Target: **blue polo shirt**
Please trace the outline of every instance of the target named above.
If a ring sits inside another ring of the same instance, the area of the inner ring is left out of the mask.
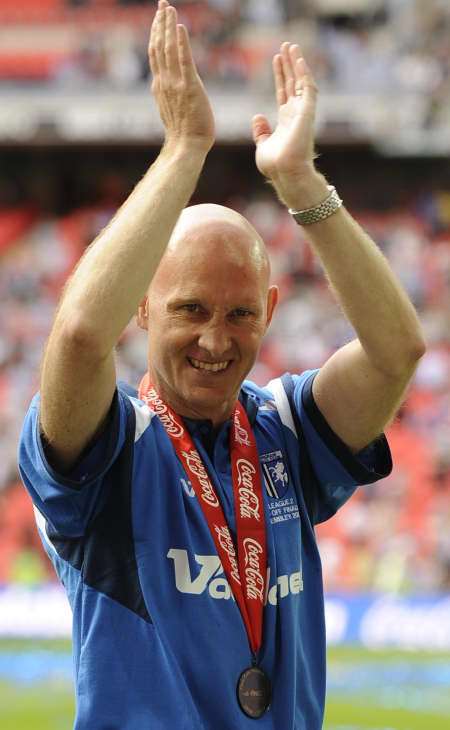
[[[264,487],[268,556],[268,576],[260,666],[272,680],[272,703],[263,717],[254,721],[243,714],[236,699],[236,684],[241,673],[252,661],[244,623],[223,571],[210,531],[191,485],[157,416],[136,397],[136,391],[119,384],[106,429],[69,475],[59,476],[47,461],[39,432],[39,395],[35,396],[26,417],[19,447],[19,467],[22,478],[32,498],[43,543],[66,590],[73,613],[73,640],[76,704],[75,730],[256,730],[321,730],[325,695],[325,635],[321,565],[314,534],[314,523],[327,519],[348,499],[358,484],[366,484],[388,475],[392,466],[387,444],[383,436],[357,459],[333,433],[315,405],[312,393],[313,371],[293,377],[294,421],[280,379],[263,389],[245,380],[240,397],[255,432]],[[209,421],[185,421],[216,488],[232,534],[236,535],[228,443],[229,421],[213,436]]]

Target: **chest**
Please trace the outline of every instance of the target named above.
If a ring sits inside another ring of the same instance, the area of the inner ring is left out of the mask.
[[[190,591],[203,590],[214,577],[219,579],[215,586],[226,593],[229,591],[212,535],[195,492],[189,472],[181,463],[164,433],[155,433],[151,442],[137,444],[135,456],[133,483],[133,518],[136,541],[140,548],[166,568],[171,565],[179,584],[183,583]],[[293,472],[296,455],[288,453],[281,430],[274,421],[266,420],[255,428],[264,505],[268,567],[273,580],[284,576],[283,581],[289,583],[291,574],[301,574],[301,522]],[[221,504],[226,522],[235,541],[236,521],[230,455],[227,434],[219,434],[213,448],[206,449],[201,435],[194,435],[193,439]]]

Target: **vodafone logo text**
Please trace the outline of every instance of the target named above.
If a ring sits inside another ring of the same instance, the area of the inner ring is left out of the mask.
[[[235,600],[225,575],[218,555],[191,555],[192,562],[190,562],[187,550],[175,548],[171,548],[166,555],[168,559],[173,561],[175,586],[180,593],[199,596],[207,593],[210,598],[217,600]],[[268,567],[267,572],[266,592],[264,598],[264,605],[276,606],[279,600],[285,599],[289,596],[298,595],[303,589],[303,583],[301,571],[297,571],[279,576],[274,584],[270,584],[271,571]],[[191,573],[191,564],[193,569]]]

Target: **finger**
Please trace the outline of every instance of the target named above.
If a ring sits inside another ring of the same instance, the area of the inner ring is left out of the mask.
[[[159,68],[160,74],[164,72],[166,65],[164,48],[165,50],[165,33],[167,6],[159,8],[157,14],[156,35],[155,42],[157,63]]]
[[[301,95],[302,87],[302,78],[299,74],[300,67],[298,66],[297,62],[301,57],[301,53],[298,44],[292,44],[289,49],[289,55],[293,72],[294,78],[294,95],[299,96]]]
[[[157,27],[159,20],[157,11],[154,16],[151,28],[148,48],[148,52],[150,67],[152,75],[154,79],[158,74],[158,65],[156,49]]]
[[[314,103],[318,92],[318,89],[311,71],[304,58],[300,57],[295,61],[295,75],[296,79],[295,83],[296,89],[299,89],[305,101],[310,103]]]
[[[281,45],[281,57],[282,61],[283,71],[285,82],[285,90],[287,98],[295,95],[295,79],[294,72],[289,51],[291,43],[286,42]]]
[[[280,54],[276,54],[273,59],[273,70],[275,86],[276,97],[278,105],[280,106],[286,103],[287,98],[285,90],[285,82],[283,70],[282,60]]]
[[[156,10],[155,14],[154,14],[152,23],[151,25],[149,43],[149,47],[151,46],[156,47],[156,41],[158,30],[158,26],[160,19],[160,11]]]
[[[177,14],[175,8],[169,6],[166,11],[165,38],[165,60],[166,68],[173,74],[179,76],[180,72],[178,57],[177,28]]]
[[[155,85],[154,88],[156,88],[159,83],[159,70],[157,58],[156,54],[156,50],[153,46],[149,46],[149,61],[153,84]]]
[[[193,57],[187,29],[183,24],[178,24],[177,27],[178,51],[179,57],[179,63],[182,77],[186,81],[191,81],[196,77],[197,73],[195,63]]]
[[[258,114],[253,117],[252,122],[252,129],[253,139],[256,145],[260,144],[266,140],[272,134],[272,130],[268,121],[266,117],[262,114]]]

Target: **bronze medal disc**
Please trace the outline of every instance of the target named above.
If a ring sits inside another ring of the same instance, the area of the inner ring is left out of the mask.
[[[257,666],[253,666],[243,671],[239,678],[237,685],[237,697],[241,710],[250,718],[257,719],[261,717],[269,707],[271,699],[271,684],[269,679],[265,673]]]

